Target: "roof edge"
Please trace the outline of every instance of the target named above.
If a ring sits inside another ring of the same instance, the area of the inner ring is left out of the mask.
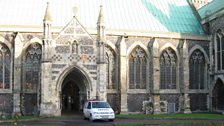
[[[166,38],[181,39],[199,40],[207,41],[210,41],[210,35],[201,34],[185,33],[166,32],[145,31],[138,31],[120,30],[106,30],[106,35],[122,36],[125,34],[128,36],[133,36],[150,37]],[[19,26],[21,27],[16,26],[12,27],[6,26],[1,26],[0,24],[1,30],[0,28],[0,32],[12,32],[29,33],[42,33],[42,27],[38,26],[23,26],[25,27]],[[64,27],[52,27],[52,33],[55,34],[59,34],[62,28]],[[97,34],[97,30],[95,29],[87,28],[87,29],[90,34],[95,35]]]

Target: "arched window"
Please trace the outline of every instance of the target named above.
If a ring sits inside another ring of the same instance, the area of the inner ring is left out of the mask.
[[[163,51],[161,56],[160,59],[160,89],[176,89],[176,74],[177,60],[176,55],[173,49],[169,48],[167,48],[167,49]]]
[[[10,66],[11,62],[10,58],[11,58],[10,52],[7,46],[6,46],[2,44],[0,44],[0,89],[10,89]]]
[[[189,88],[192,89],[203,89],[205,88],[204,81],[205,77],[204,79],[205,65],[205,59],[203,53],[199,50],[198,49],[194,51],[190,57],[189,65],[190,67],[190,83]]]
[[[107,67],[106,65],[107,73],[107,89],[115,89],[117,88],[116,81],[116,76],[115,78],[116,74],[116,63],[114,51],[109,47],[106,47],[106,57]]]
[[[216,59],[217,63],[216,62],[217,66],[217,70],[219,71],[220,70],[224,70],[224,60],[223,62],[224,58],[224,35],[221,30],[218,30],[217,34],[216,35],[216,57],[217,61]]]
[[[143,48],[138,47],[134,49],[131,54],[129,60],[129,88],[132,89],[145,89],[146,87],[146,69],[147,61],[145,52],[141,49]]]
[[[39,77],[40,68],[41,62],[41,53],[42,55],[41,45],[36,43],[35,43],[33,44],[32,44],[27,48],[25,60],[25,81],[24,88],[27,90],[31,90],[36,91],[38,85]]]

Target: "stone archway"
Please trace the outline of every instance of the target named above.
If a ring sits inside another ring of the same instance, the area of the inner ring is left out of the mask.
[[[68,70],[64,76],[64,78],[61,83],[61,91],[60,96],[61,110],[62,114],[65,113],[71,113],[78,112],[82,110],[83,105],[87,98],[87,94],[89,94],[89,83],[87,75],[79,68],[77,67],[73,67]]]
[[[213,95],[212,100],[212,105],[214,110],[217,111],[221,111],[219,110],[223,111],[224,109],[224,84],[219,78],[216,82],[212,92]]]

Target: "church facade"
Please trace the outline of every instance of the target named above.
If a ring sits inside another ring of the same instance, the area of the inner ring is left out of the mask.
[[[2,115],[8,115],[16,113],[24,115],[34,114],[52,116],[59,116],[65,112],[82,111],[82,106],[85,101],[95,99],[108,101],[114,110],[118,113],[148,113],[157,114],[170,112],[172,111],[186,113],[196,112],[223,111],[223,60],[223,44],[213,46],[213,39],[205,29],[206,23],[202,22],[203,28],[187,0],[173,2],[169,0],[163,4],[167,6],[163,9],[157,2],[149,0],[136,0],[132,3],[125,0],[119,4],[115,2],[110,3],[97,0],[87,7],[83,7],[90,1],[85,0],[81,2],[77,1],[77,7],[73,7],[74,14],[69,17],[65,25],[58,27],[54,26],[57,22],[54,13],[59,4],[55,0],[51,3],[45,4],[42,13],[43,22],[41,27],[27,26],[20,25],[13,27],[10,25],[1,25],[0,38],[0,61],[1,65],[0,69],[1,73],[0,84],[0,111]],[[223,43],[223,38],[221,24],[219,25],[215,22],[210,22],[221,29],[219,30],[214,30],[218,37],[214,37],[219,43]],[[119,9],[124,10],[119,13],[114,14]],[[133,4],[136,8],[132,13]],[[95,16],[91,15],[91,12],[95,12]],[[96,10],[91,10],[92,5]],[[87,13],[83,11],[90,9]],[[218,50],[212,48],[217,46]],[[113,7],[118,9],[110,9]]]

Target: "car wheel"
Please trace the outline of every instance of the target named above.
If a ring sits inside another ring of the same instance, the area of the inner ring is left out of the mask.
[[[94,121],[94,117],[93,119],[92,115],[91,113],[89,118],[92,123]]]
[[[109,119],[110,122],[113,122],[115,120],[113,119]]]
[[[86,118],[84,114],[83,117],[84,118],[82,119],[87,120],[87,116]]]

